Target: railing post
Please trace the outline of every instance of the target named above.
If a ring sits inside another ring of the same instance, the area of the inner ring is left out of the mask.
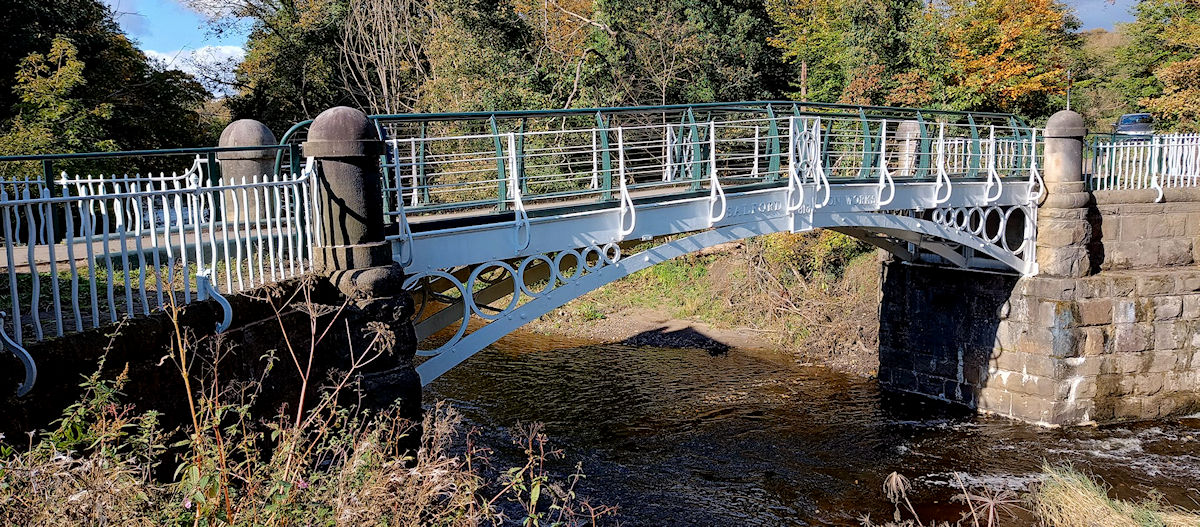
[[[607,123],[602,114],[599,112],[596,113],[596,120],[601,151],[601,169],[603,170],[601,201],[608,201],[612,199],[612,162],[608,134]]]
[[[529,191],[528,182],[525,176],[524,163],[524,136],[525,120],[521,119],[518,126],[514,148],[516,178],[519,183],[521,193],[526,195]]]
[[[497,173],[497,187],[498,191],[497,202],[498,211],[503,212],[508,211],[508,197],[506,161],[501,139],[498,129],[498,124],[494,114],[489,119],[489,123],[496,153]]]
[[[981,140],[979,134],[977,125],[971,113],[967,115],[971,135],[970,152],[968,167],[968,171],[967,178],[977,177],[981,167]]]
[[[860,179],[869,177],[871,173],[876,165],[874,147],[874,139],[869,128],[869,122],[862,108],[859,109],[860,123],[863,135],[863,149],[862,164],[858,176]],[[886,124],[881,125],[881,134],[887,132],[883,128]]]
[[[50,211],[50,217],[43,221],[50,221],[51,231],[46,241],[49,245],[57,242],[58,233],[63,231],[64,220],[62,206],[58,204],[51,204],[47,207]],[[62,193],[54,177],[53,170],[53,162],[50,160],[42,160],[42,166],[44,186],[50,198],[60,197]]]
[[[426,170],[426,142],[427,124],[422,122],[420,126],[419,135],[417,167],[418,165],[418,186],[421,190],[421,199],[426,205],[431,204],[430,197],[430,191],[428,184]]]
[[[916,178],[919,179],[924,179],[928,178],[931,172],[932,154],[932,140],[929,134],[927,126],[921,113],[917,112],[917,121],[919,130],[920,140],[917,156],[918,156]]]
[[[767,181],[773,182],[778,180],[781,167],[781,158],[780,160],[781,149],[778,125],[772,108],[768,103],[767,110],[769,125],[768,133],[771,138],[769,142],[770,154]]]
[[[701,140],[699,128],[696,123],[692,109],[688,108],[686,115],[689,122],[691,135],[689,142],[691,143],[693,155],[691,173],[692,178],[691,191],[698,191],[701,187],[702,178],[704,177],[704,158],[703,154],[704,146]]]
[[[1081,277],[1091,273],[1091,260],[1088,247],[1092,235],[1091,226],[1087,219],[1087,207],[1091,198],[1083,180],[1082,167],[1083,144],[1086,131],[1082,117],[1078,113],[1063,110],[1052,116],[1046,125],[1043,170],[1046,193],[1045,201],[1037,210],[1038,231],[1036,257],[1039,272],[1052,276]]]

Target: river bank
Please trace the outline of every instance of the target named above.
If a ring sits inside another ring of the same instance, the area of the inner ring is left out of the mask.
[[[814,233],[773,235],[666,262],[599,289],[528,325],[527,329],[541,334],[584,339],[594,342],[673,348],[693,348],[720,353],[732,348],[781,350],[801,364],[814,363],[858,376],[873,377],[878,369],[877,351],[879,263],[875,252],[851,238],[827,230]]]

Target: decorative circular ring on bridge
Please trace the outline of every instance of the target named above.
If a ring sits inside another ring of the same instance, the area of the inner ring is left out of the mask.
[[[514,268],[510,263],[496,260],[476,265],[463,284],[447,271],[432,271],[409,277],[404,283],[404,289],[411,291],[418,288],[431,290],[435,282],[446,279],[459,290],[460,298],[444,297],[443,302],[451,303],[463,301],[462,319],[444,319],[440,322],[447,327],[457,321],[459,327],[453,336],[435,350],[418,350],[417,355],[426,357],[435,356],[451,349],[466,336],[471,315],[476,315],[490,324],[521,309],[520,297],[537,298],[552,290],[618,262],[622,258],[620,246],[615,243],[608,243],[603,246],[591,245],[578,249],[560,251],[553,258],[547,254],[539,254],[526,257]],[[504,282],[502,277],[488,282],[481,277],[490,269],[500,269],[509,273],[514,283],[512,292],[489,297],[498,299],[511,295],[505,307],[492,314],[483,310],[495,308],[477,303],[475,290],[479,283],[493,287]],[[535,291],[528,283],[526,275],[532,265],[538,261],[547,265],[547,284],[539,291]],[[568,274],[562,273],[562,266],[568,257],[575,258],[574,271]],[[432,293],[423,295],[421,312],[414,316],[423,321],[441,314],[437,313],[428,318],[419,318],[425,309],[426,300]],[[436,333],[437,327],[431,332]]]
[[[967,226],[970,233],[977,236],[982,236],[984,228],[984,214],[982,209],[978,207],[971,207],[968,212]]]
[[[460,282],[452,275],[443,271],[429,271],[409,278],[405,281],[403,288],[410,291],[418,281],[430,277],[435,277],[447,280],[459,290],[463,303],[463,313],[459,327],[455,334],[442,346],[432,351],[417,350],[416,354],[420,356],[433,356],[441,353],[445,348],[458,341],[465,335],[469,322],[471,312],[475,309],[470,306],[471,297],[467,292],[465,285]]]
[[[525,279],[525,274],[530,264],[539,261],[544,262],[549,271],[555,264],[549,257],[543,254],[539,254],[525,258],[517,269],[518,282],[521,293],[531,297],[535,297],[555,287],[555,281],[552,273],[548,275],[547,283],[541,290],[536,292],[531,289]]]
[[[996,221],[995,226],[995,235],[987,233],[986,228],[982,235],[984,239],[993,244],[997,243],[1004,233],[1005,222],[1004,213],[998,206],[990,206],[985,210],[983,220],[985,225],[990,225],[989,219],[992,218],[994,212]]]
[[[614,243],[608,243],[601,249],[601,256],[604,260],[606,264],[611,265],[617,263],[621,257],[621,250],[620,246]],[[610,257],[610,251],[612,252]]]
[[[962,208],[956,208],[953,212],[953,227],[958,230],[963,230],[966,228],[968,221],[968,212]]]
[[[601,249],[591,244],[590,246],[583,248],[581,256],[581,265],[589,273],[594,272],[600,268],[605,264]],[[594,265],[588,261],[591,254],[595,254],[595,260]]]
[[[484,271],[493,268],[500,268],[506,270],[515,283],[517,280],[517,273],[511,266],[506,263],[498,261],[493,261],[478,266],[473,270],[468,279],[465,290],[471,295],[467,300],[467,304],[471,306],[471,311],[481,318],[489,320],[493,320],[512,310],[517,305],[520,295],[516,294],[511,295],[511,299],[506,307],[494,314],[485,314],[474,298],[475,284],[480,274]],[[500,283],[499,279],[491,283]],[[518,289],[514,285],[514,292]]]
[[[552,270],[554,279],[563,283],[568,283],[582,276],[584,269],[583,260],[580,254],[574,250],[567,250],[561,251],[555,256]],[[569,255],[572,256],[576,262],[574,272],[568,277],[563,275],[561,268],[564,257]]]
[[[1009,208],[1004,215],[1004,227],[1005,235],[1001,236],[1001,247],[1005,250],[1018,255],[1026,255],[1030,239],[1030,214],[1021,206]],[[1013,214],[1018,211],[1022,213],[1023,227],[1021,234],[1022,243],[1016,250],[1012,249],[1007,230],[1007,228],[1011,223],[1011,219]]]

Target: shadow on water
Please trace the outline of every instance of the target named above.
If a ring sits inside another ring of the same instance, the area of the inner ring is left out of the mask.
[[[517,464],[522,453],[507,444],[507,432],[519,422],[541,421],[567,456],[556,469],[566,474],[580,461],[587,476],[581,492],[596,501],[618,505],[625,525],[857,525],[856,517],[869,512],[874,519],[888,519],[893,511],[879,489],[886,474],[896,470],[914,479],[913,498],[924,519],[956,520],[960,509],[949,505],[954,471],[965,473],[967,482],[1022,489],[1036,478],[1043,461],[1067,461],[1103,477],[1122,497],[1140,497],[1154,487],[1176,504],[1200,500],[1200,491],[1190,490],[1200,478],[1200,419],[1185,419],[1151,425],[1052,430],[974,415],[916,398],[881,394],[875,381],[799,365],[781,354],[733,349],[718,355],[703,347],[659,348],[623,344],[568,347],[554,338],[517,333],[451,371],[428,387],[427,402],[444,398],[454,404],[496,450],[498,466]]]
[[[682,348],[703,350],[714,356],[726,354],[732,347],[714,339],[690,327],[671,330],[665,326],[659,328],[642,332],[628,338],[620,343],[629,346],[652,346],[662,348],[680,349]]]

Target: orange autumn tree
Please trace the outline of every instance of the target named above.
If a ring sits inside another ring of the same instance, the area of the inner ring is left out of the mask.
[[[950,75],[946,80],[948,105],[961,109],[987,109],[1032,114],[1044,114],[1049,96],[1066,92],[1067,80],[1064,65],[1070,42],[1070,28],[1064,5],[1054,0],[942,0],[931,4],[929,9],[942,18],[940,26],[950,64]]]

